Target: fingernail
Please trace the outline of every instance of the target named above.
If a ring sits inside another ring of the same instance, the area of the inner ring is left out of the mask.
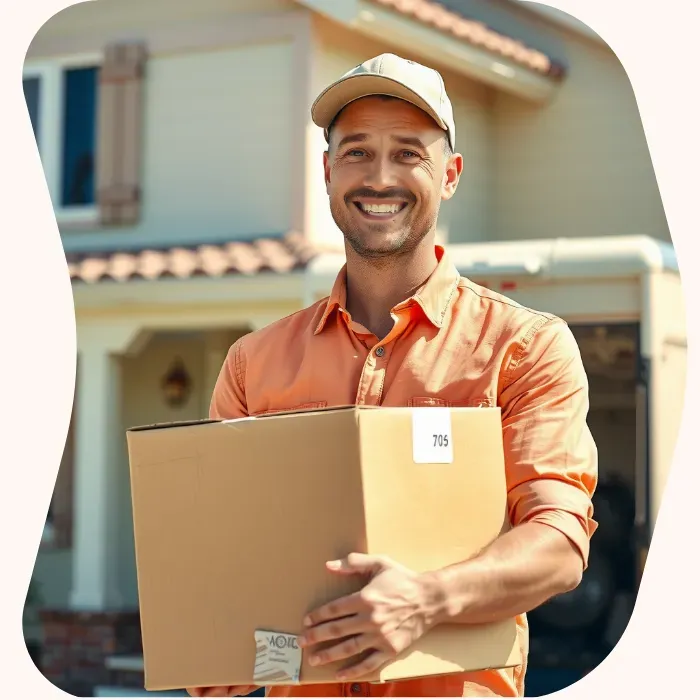
[[[309,661],[310,665],[315,666],[317,665],[319,660],[317,656],[316,658],[314,655],[314,657],[310,657]]]

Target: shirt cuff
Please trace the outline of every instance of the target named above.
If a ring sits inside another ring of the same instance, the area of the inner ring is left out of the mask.
[[[569,512],[558,510],[547,510],[538,512],[530,518],[526,518],[524,522],[538,522],[549,526],[557,530],[568,538],[580,553],[585,571],[587,567],[590,550],[590,538],[597,528],[597,523],[588,517],[584,525],[581,518]]]

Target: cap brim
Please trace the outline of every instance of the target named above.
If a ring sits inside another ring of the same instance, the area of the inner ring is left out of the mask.
[[[373,74],[360,74],[341,79],[322,92],[312,106],[311,112],[314,123],[326,131],[337,115],[346,106],[359,98],[377,95],[388,95],[402,99],[416,106],[432,117],[439,127],[446,131],[448,127],[431,106],[415,92],[396,80],[384,76]]]

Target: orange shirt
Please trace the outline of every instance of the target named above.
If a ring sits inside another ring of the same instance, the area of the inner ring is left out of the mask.
[[[393,308],[394,329],[382,340],[351,319],[345,307],[346,285],[345,267],[338,276],[330,297],[237,340],[228,353],[211,399],[210,417],[220,420],[279,411],[352,404],[391,406],[501,406],[510,518],[513,525],[536,520],[559,530],[575,544],[587,564],[590,538],[598,525],[592,518],[591,498],[597,482],[597,450],[586,423],[588,408],[588,383],[574,335],[560,318],[525,308],[460,276],[440,246],[435,246],[439,265],[416,295]],[[268,696],[493,696],[508,697],[523,696],[528,649],[527,619],[524,615],[518,618],[523,663],[515,668],[380,684],[357,683],[271,688]]]

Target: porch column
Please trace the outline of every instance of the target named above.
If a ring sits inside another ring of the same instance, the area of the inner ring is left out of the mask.
[[[119,355],[125,351],[134,335],[128,327],[78,328],[79,354],[76,399],[73,556],[70,605],[73,610],[90,611],[119,610],[123,603],[118,581],[119,550],[118,545],[119,509],[118,469],[123,468],[124,440],[121,416],[121,361]]]

